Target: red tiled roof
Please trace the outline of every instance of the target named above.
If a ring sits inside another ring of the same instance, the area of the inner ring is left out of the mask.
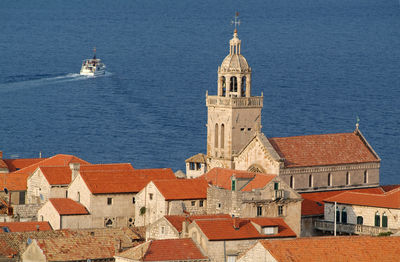
[[[7,168],[8,170],[8,167],[4,160],[2,159],[0,159],[0,168]]]
[[[221,168],[213,168],[208,172],[200,177],[206,179],[209,184],[220,187],[226,189],[231,190],[231,178],[234,174],[236,178],[241,179],[248,179],[249,183],[240,190],[242,191],[250,191],[253,189],[257,189],[262,188],[272,180],[276,175],[263,174],[250,172],[241,170],[237,170]]]
[[[301,195],[304,200],[302,202],[302,208],[301,212],[302,216],[319,215],[324,215],[324,205],[323,200],[336,195],[340,194],[344,192],[358,192],[376,194],[382,194],[385,192],[379,187],[375,187],[373,188],[368,188],[354,189],[342,190],[326,191],[322,192],[302,193]]]
[[[28,158],[26,159],[4,159],[4,161],[6,164],[8,168],[9,172],[13,172],[35,164],[40,162],[46,159],[47,158],[34,158],[28,159]]]
[[[223,218],[231,218],[231,216],[227,214],[216,214],[214,215],[195,215],[191,216],[177,215],[166,215],[165,217],[178,232],[182,232],[182,225],[183,221],[187,220],[190,223],[195,220],[198,219],[204,219]]]
[[[130,163],[111,163],[109,164],[100,164],[82,165],[80,166],[80,170],[86,172],[101,172],[120,171],[133,171],[134,169]]]
[[[240,218],[218,219],[199,219],[194,221],[193,223],[197,224],[200,229],[205,235],[209,240],[224,240],[257,239],[271,238],[282,237],[296,237],[296,234],[289,227],[282,218],[269,218],[261,217],[259,218]],[[278,226],[278,234],[270,235],[261,234],[254,226],[251,221],[262,226]],[[235,229],[233,225],[235,220],[239,223],[239,229]]]
[[[86,208],[81,204],[71,199],[67,198],[50,198],[49,200],[54,207],[60,215],[85,215],[89,214]]]
[[[46,261],[85,261],[89,259],[112,259],[115,253],[115,249],[114,244],[112,239],[99,238],[95,237],[87,236],[86,237],[82,236],[76,237],[65,236],[63,237],[52,238],[46,239],[36,239],[38,246],[42,249],[43,253],[46,257]]]
[[[97,171],[83,171],[86,169],[80,170],[81,176],[91,192],[94,194],[117,193],[137,193],[147,185],[151,180],[160,179],[176,179],[176,178],[172,170],[168,168],[161,169],[137,169],[129,171],[111,171],[107,172]]]
[[[337,134],[312,135],[289,137],[269,138],[269,141],[280,156],[285,159],[285,167],[292,167],[319,166],[342,164],[374,162],[380,162],[380,161],[363,141],[361,137],[355,133],[341,133]]]
[[[70,168],[68,167],[62,166],[64,167],[40,167],[40,169],[48,182],[49,182],[50,185],[67,185],[71,183],[72,173]]]
[[[386,192],[399,188],[400,186],[399,184],[395,185],[385,185],[379,186]]]
[[[207,199],[207,192],[208,184],[206,180],[202,179],[182,179],[184,180],[176,179],[172,179],[170,180],[154,180],[153,182],[162,195],[164,196],[165,200],[174,200],[197,199]]]
[[[149,241],[129,250],[128,250],[117,255],[117,257],[121,257],[130,259],[134,259],[136,261],[188,261],[193,260],[208,259],[202,253],[191,238],[187,238],[185,239],[175,239],[155,240]]]
[[[5,187],[6,188],[10,191],[26,191],[27,189],[27,179],[29,176],[29,174],[25,174],[5,173],[0,173],[0,191],[3,191]]]
[[[293,262],[314,261],[336,262],[339,261],[358,262],[393,261],[398,261],[400,252],[400,237],[381,237],[359,236],[342,236],[340,237],[322,237],[302,238],[282,240],[259,240],[262,245],[278,262],[289,261]]]
[[[400,190],[395,190],[382,194],[375,194],[355,192],[345,192],[338,195],[333,196],[324,200],[326,202],[335,202],[345,204],[364,206],[391,208],[400,209]]]
[[[37,222],[39,221],[34,221],[32,222],[0,222],[0,230],[1,232],[1,228],[6,227],[9,229],[9,232],[20,232],[39,231],[43,231],[52,230],[51,226],[50,225],[47,221]]]
[[[21,169],[14,172],[12,173],[25,174],[31,174],[39,167],[60,166],[68,166],[70,162],[71,163],[79,163],[82,165],[86,164],[90,164],[90,163],[72,155],[59,154],[52,157],[43,160],[34,164]]]
[[[3,239],[0,239],[0,259],[2,256],[11,258],[12,257],[18,253],[16,250]]]

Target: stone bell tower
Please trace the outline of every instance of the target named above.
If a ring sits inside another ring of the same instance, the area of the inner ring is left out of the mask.
[[[218,68],[218,84],[217,95],[213,96],[206,94],[206,104],[208,108],[207,137],[207,162],[208,170],[215,167],[235,168],[233,158],[254,136],[256,131],[259,131],[261,127],[261,112],[263,105],[263,96],[251,96],[251,70],[245,58],[241,53],[241,41],[238,37],[237,29],[235,28],[233,36],[229,43],[229,53]]]

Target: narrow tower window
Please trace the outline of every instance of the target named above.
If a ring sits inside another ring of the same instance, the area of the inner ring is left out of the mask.
[[[290,187],[293,188],[294,188],[294,180],[293,176],[290,176]]]
[[[244,97],[245,97],[246,93],[246,76],[244,76],[242,77],[241,90],[241,96]]]
[[[364,183],[368,183],[368,173],[366,169],[364,172],[364,180],[363,181]]]
[[[350,183],[350,174],[348,171],[346,174],[346,185],[349,185]]]
[[[215,124],[215,139],[214,144],[215,148],[218,148],[218,124]]]
[[[328,186],[331,186],[332,184],[332,177],[331,173],[328,173],[328,181],[327,182]]]
[[[309,176],[309,187],[312,187],[313,185],[313,178],[311,173]]]
[[[221,78],[222,82],[222,96],[226,96],[226,80],[225,76],[222,76],[222,80]]]
[[[230,91],[233,92],[237,92],[237,78],[234,76],[232,76],[230,80],[231,80],[230,85]]]
[[[219,147],[224,148],[224,136],[225,138],[224,129],[224,124],[222,124],[221,127],[221,144],[220,142],[221,146]]]

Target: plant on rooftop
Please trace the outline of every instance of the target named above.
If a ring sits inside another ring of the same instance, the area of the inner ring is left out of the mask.
[[[378,237],[391,236],[389,235],[393,234],[393,233],[389,231],[387,232],[382,232],[378,234]]]

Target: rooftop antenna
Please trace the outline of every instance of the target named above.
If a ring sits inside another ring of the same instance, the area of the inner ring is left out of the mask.
[[[237,32],[237,26],[240,26],[240,22],[241,23],[239,19],[238,21],[239,13],[240,12],[236,12],[234,20],[231,21],[231,24],[234,25],[235,29],[235,32]]]
[[[40,150],[39,154],[39,158],[42,158],[42,152]]]
[[[359,125],[360,119],[358,115],[356,117],[356,130],[358,130],[359,129]]]

